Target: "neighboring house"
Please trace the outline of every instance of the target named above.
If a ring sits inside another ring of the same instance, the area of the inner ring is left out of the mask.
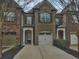
[[[3,38],[3,45],[8,45],[4,43],[8,43],[9,44],[10,43],[11,44],[13,42],[7,42],[9,41],[11,40],[15,41],[15,45],[17,42],[17,45],[20,45],[21,43],[21,34],[20,36],[21,32],[21,28],[20,25],[21,27],[22,14],[23,16],[21,8],[17,5],[17,2],[16,4],[14,0],[6,0],[8,1],[4,2],[4,12],[3,13],[4,19],[2,23],[3,25],[2,29],[3,31],[2,30],[4,40]],[[5,35],[4,36],[4,34],[5,34]],[[5,41],[6,41],[6,42],[5,42]]]
[[[63,20],[65,20],[66,19],[66,39],[70,42],[68,44],[71,49],[75,49],[75,50],[79,51],[79,12],[75,6],[71,4],[74,2],[71,2],[62,12],[63,16]],[[65,18],[65,19],[64,19],[64,18]]]

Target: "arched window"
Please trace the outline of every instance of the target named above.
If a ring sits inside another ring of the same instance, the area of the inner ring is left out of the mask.
[[[51,20],[50,13],[40,13],[40,22],[42,22],[46,23],[51,22]]]
[[[73,14],[72,17],[72,23],[78,23],[79,21],[77,15]]]
[[[60,18],[56,18],[56,25],[58,26],[63,25],[63,20]]]
[[[4,12],[5,20],[6,21],[14,21],[16,18],[15,12]]]

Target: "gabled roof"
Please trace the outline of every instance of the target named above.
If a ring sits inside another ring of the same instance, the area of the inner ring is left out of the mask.
[[[32,8],[38,8],[44,4],[48,4],[52,9],[53,10],[57,11],[57,10],[48,0],[44,0],[40,3],[39,3],[35,6]]]
[[[62,11],[61,13],[69,11],[78,11],[77,8],[77,6],[71,4],[74,2],[72,2],[66,6]]]
[[[24,12],[27,13],[34,11],[33,10],[33,8],[39,8],[42,4],[46,3],[50,5],[53,10],[57,11],[57,9],[48,1],[50,0],[41,0],[40,2],[36,3],[33,7],[32,6],[31,9],[29,4],[28,6],[30,7],[26,8],[25,7]],[[28,8],[30,8],[29,11]],[[26,10],[25,11],[25,9],[26,9]]]
[[[20,7],[21,5],[21,7],[24,11],[25,13],[29,13],[27,12],[32,11],[33,8],[38,5],[42,4],[45,0],[36,0],[31,0],[31,2],[28,3],[30,4],[27,4],[27,0],[19,0],[20,1],[16,0],[15,0]],[[57,13],[60,13],[62,11],[65,6],[64,7],[60,5],[62,4],[61,3],[60,0],[47,0],[45,1],[48,1],[48,5],[49,4],[54,7],[52,8],[57,10]],[[67,6],[69,2],[67,1],[69,0],[65,1],[67,0],[64,1],[67,3]],[[30,0],[28,0],[29,2]]]
[[[16,7],[21,8],[14,0],[13,0],[4,0],[4,2],[3,3],[6,8],[18,8]]]

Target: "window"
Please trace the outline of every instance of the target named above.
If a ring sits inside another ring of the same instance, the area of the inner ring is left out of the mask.
[[[63,24],[63,20],[62,22],[61,18],[56,18],[56,25],[59,26]]]
[[[14,12],[4,12],[5,20],[6,21],[14,21],[16,18],[16,16]]]
[[[56,25],[59,25],[59,21],[60,21],[57,17],[56,19]]]
[[[40,13],[40,22],[48,23],[51,22],[50,15],[49,13]]]
[[[78,23],[78,20],[77,15],[72,15],[72,23]]]
[[[26,19],[26,24],[32,24],[32,17],[30,16],[29,15]]]

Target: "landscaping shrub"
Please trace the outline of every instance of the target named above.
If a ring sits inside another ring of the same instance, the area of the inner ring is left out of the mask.
[[[54,44],[62,47],[67,47],[68,45],[68,41],[66,40],[60,39],[56,39],[55,41],[54,39]]]

